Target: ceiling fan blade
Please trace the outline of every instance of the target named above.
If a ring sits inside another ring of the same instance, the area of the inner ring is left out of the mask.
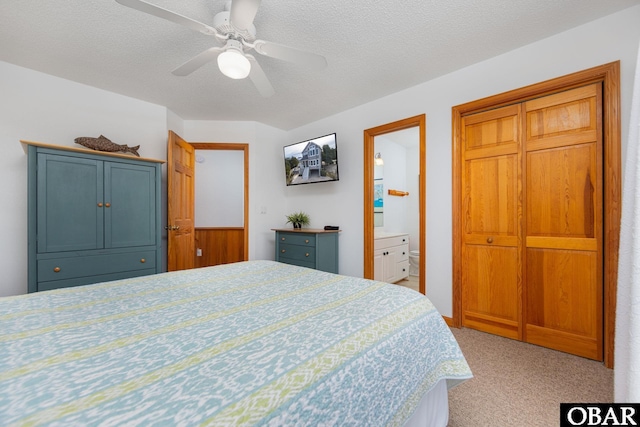
[[[327,65],[327,61],[325,57],[320,55],[279,44],[260,40],[256,40],[253,44],[254,49],[260,54],[267,56],[317,69],[324,69]]]
[[[179,76],[185,76],[190,74],[199,68],[216,58],[220,52],[221,52],[225,49],[218,47],[212,47],[202,52],[178,67],[172,71],[172,74]]]
[[[217,35],[216,29],[212,27],[200,22],[179,14],[170,11],[142,0],[115,0],[119,3],[123,5],[149,14],[175,23],[208,35]]]
[[[252,26],[256,14],[262,0],[233,0],[231,5],[230,16],[229,21],[230,19],[231,24],[239,30],[246,30]]]
[[[263,70],[259,64],[253,56],[249,54],[245,54],[251,63],[251,68],[250,72],[249,77],[252,81],[259,92],[263,97],[267,98],[274,95],[275,91]]]

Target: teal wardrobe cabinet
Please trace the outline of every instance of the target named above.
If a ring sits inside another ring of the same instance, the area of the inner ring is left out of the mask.
[[[28,153],[28,292],[34,292],[153,274],[161,272],[161,198],[160,193],[161,161],[46,144],[22,141]]]
[[[275,261],[320,270],[332,273],[338,274],[339,270],[339,253],[338,238],[340,230],[298,229],[272,229],[275,233]]]

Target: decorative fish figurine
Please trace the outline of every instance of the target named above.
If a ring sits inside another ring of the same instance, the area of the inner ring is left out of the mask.
[[[136,156],[140,157],[140,156],[137,150],[140,148],[140,145],[133,147],[128,147],[127,145],[123,145],[117,144],[102,135],[97,138],[91,137],[79,137],[74,139],[75,143],[79,144],[91,149],[99,151],[110,152],[126,152],[134,154]]]

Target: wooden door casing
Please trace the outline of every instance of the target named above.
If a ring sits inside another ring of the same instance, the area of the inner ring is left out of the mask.
[[[167,173],[168,197],[168,258],[167,267],[168,271],[174,271],[194,268],[195,264],[194,198],[195,180],[195,149],[188,143],[173,132],[169,130]]]
[[[621,161],[621,115],[620,60],[609,63],[512,90],[452,107],[453,181],[453,281],[452,298],[453,308],[452,327],[462,327],[462,278],[464,263],[462,255],[463,238],[462,223],[462,213],[463,189],[461,184],[463,165],[461,161],[462,155],[462,134],[461,125],[463,117],[480,112],[528,101],[564,91],[597,83],[602,83],[602,184],[603,202],[602,223],[603,319],[603,343],[604,363],[607,368],[614,368],[614,348],[619,241],[620,225],[622,168]],[[529,240],[538,238],[530,235]]]

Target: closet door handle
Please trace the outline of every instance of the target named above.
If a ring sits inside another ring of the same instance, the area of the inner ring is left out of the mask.
[[[111,206],[110,203],[106,202],[108,203],[105,203],[105,207],[109,208]]]
[[[96,205],[99,207],[103,207],[103,203],[101,202],[100,202]]]

